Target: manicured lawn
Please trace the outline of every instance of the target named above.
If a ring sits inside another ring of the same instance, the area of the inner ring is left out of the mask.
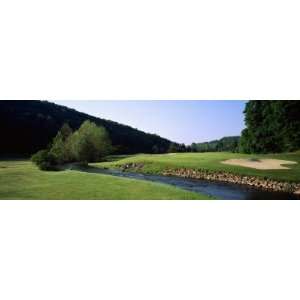
[[[77,171],[69,171],[51,172],[41,171],[29,161],[12,160],[10,161],[0,161],[0,199],[133,199],[207,199],[210,197],[180,189],[167,185],[124,178],[120,178],[107,175],[85,173]]]
[[[109,162],[99,163],[93,165],[100,167],[115,167],[122,164],[131,163],[143,163],[144,165],[141,171],[147,173],[152,173],[157,174],[168,168],[179,168],[202,169],[214,171],[224,171],[236,174],[257,176],[262,177],[267,177],[275,180],[286,181],[300,182],[300,151],[294,153],[259,155],[251,155],[225,152],[203,153],[179,153],[173,154],[151,155],[142,154],[114,160],[111,157]],[[228,159],[233,159],[236,158],[271,158],[298,162],[294,165],[287,165],[291,169],[285,170],[259,170],[238,166],[234,166],[222,164],[221,162]]]

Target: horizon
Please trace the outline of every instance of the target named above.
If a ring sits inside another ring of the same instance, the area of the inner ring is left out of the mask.
[[[56,104],[62,105],[93,116],[127,125],[147,133],[156,134],[171,141],[188,145],[195,143],[209,142],[215,140],[228,136],[239,136],[245,127],[244,122],[244,116],[243,112],[247,101],[243,100],[218,100],[214,101],[206,100],[119,100],[110,101],[102,100],[56,100],[54,101],[48,100]]]

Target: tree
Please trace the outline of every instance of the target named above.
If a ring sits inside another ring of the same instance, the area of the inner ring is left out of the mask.
[[[247,128],[243,130],[242,133],[239,144],[239,152],[241,152],[249,154],[251,153],[252,146],[251,145],[251,138],[250,138],[248,129]]]
[[[283,143],[284,147],[283,151],[292,151],[300,149],[300,100],[296,101],[281,101],[280,105],[277,105],[278,121],[279,126],[281,129],[278,134]],[[275,101],[278,102],[280,101]]]
[[[70,140],[71,145],[70,147],[73,154],[77,161],[86,162],[93,162],[101,160],[105,156],[109,154],[112,150],[112,145],[107,132],[104,127],[100,127],[93,123],[87,120],[81,126],[72,136]]]
[[[240,137],[238,136],[231,136],[227,137],[224,137],[219,140],[214,140],[209,142],[197,143],[192,143],[190,147],[191,151],[194,152],[208,152],[225,151],[229,151],[234,152],[238,151],[238,146]],[[189,147],[187,147],[186,151],[189,151]]]
[[[64,143],[67,139],[73,132],[71,128],[68,123],[64,123],[60,131],[62,135],[62,136]]]
[[[67,142],[68,138],[70,137],[72,133],[72,129],[70,128],[68,124],[65,123],[57,134],[53,140],[52,146],[50,150],[50,153],[55,157],[58,164],[59,164],[73,160],[71,155],[69,146]]]
[[[175,143],[171,143],[168,150],[168,153],[174,153],[178,152],[178,148]]]
[[[186,152],[186,148],[185,144],[181,143],[183,144],[179,144],[177,147],[177,151],[180,152]]]
[[[64,125],[58,132],[53,140],[50,148],[46,150],[41,150],[32,156],[32,161],[37,164],[40,169],[47,170],[58,169],[58,166],[67,162],[73,161],[84,162],[92,162],[100,160],[107,155],[113,150],[108,134],[104,127],[99,127],[95,124],[89,121],[85,121],[78,130],[73,133],[68,125]]]
[[[247,153],[266,153],[290,151],[298,150],[300,147],[300,101],[294,101],[285,100],[277,101],[259,101],[249,101],[246,105],[245,112],[245,122],[247,128],[243,131],[239,146],[239,151]]]
[[[64,144],[62,133],[59,131],[55,137],[53,141],[52,148],[51,146],[50,152],[55,158],[58,164],[60,164],[66,161],[65,148],[65,142]]]
[[[192,152],[192,148],[189,144],[187,147],[186,145],[186,152]]]
[[[191,146],[191,152],[197,152],[197,144],[196,143],[192,143]]]
[[[157,154],[160,153],[160,150],[158,146],[156,145],[155,144],[152,148],[152,152],[153,154]]]

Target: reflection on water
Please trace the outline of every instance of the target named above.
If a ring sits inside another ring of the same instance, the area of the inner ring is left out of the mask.
[[[92,173],[97,173],[136,179],[168,184],[180,188],[190,191],[206,194],[218,199],[230,200],[259,200],[300,199],[294,194],[290,193],[266,191],[259,189],[250,187],[243,185],[202,180],[183,178],[171,176],[153,175],[129,172],[123,172],[118,170],[106,169],[102,169],[94,167],[83,168],[73,167],[77,170]]]

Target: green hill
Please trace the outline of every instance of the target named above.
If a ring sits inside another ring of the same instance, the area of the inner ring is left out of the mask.
[[[109,134],[117,153],[127,154],[156,152],[162,153],[167,152],[171,142],[157,135],[146,133],[128,126],[111,121],[91,116],[66,107],[45,101],[27,100],[25,101],[0,101],[0,132],[1,140],[0,155],[4,156],[21,155],[29,155],[47,146],[60,128],[66,122],[71,126],[73,130],[78,129],[82,123],[87,119],[106,128]]]
[[[194,152],[223,152],[221,151],[237,152],[240,138],[239,136],[232,136],[228,137],[224,137],[218,140],[214,140],[209,142],[195,143],[194,142],[191,146],[191,150]]]

